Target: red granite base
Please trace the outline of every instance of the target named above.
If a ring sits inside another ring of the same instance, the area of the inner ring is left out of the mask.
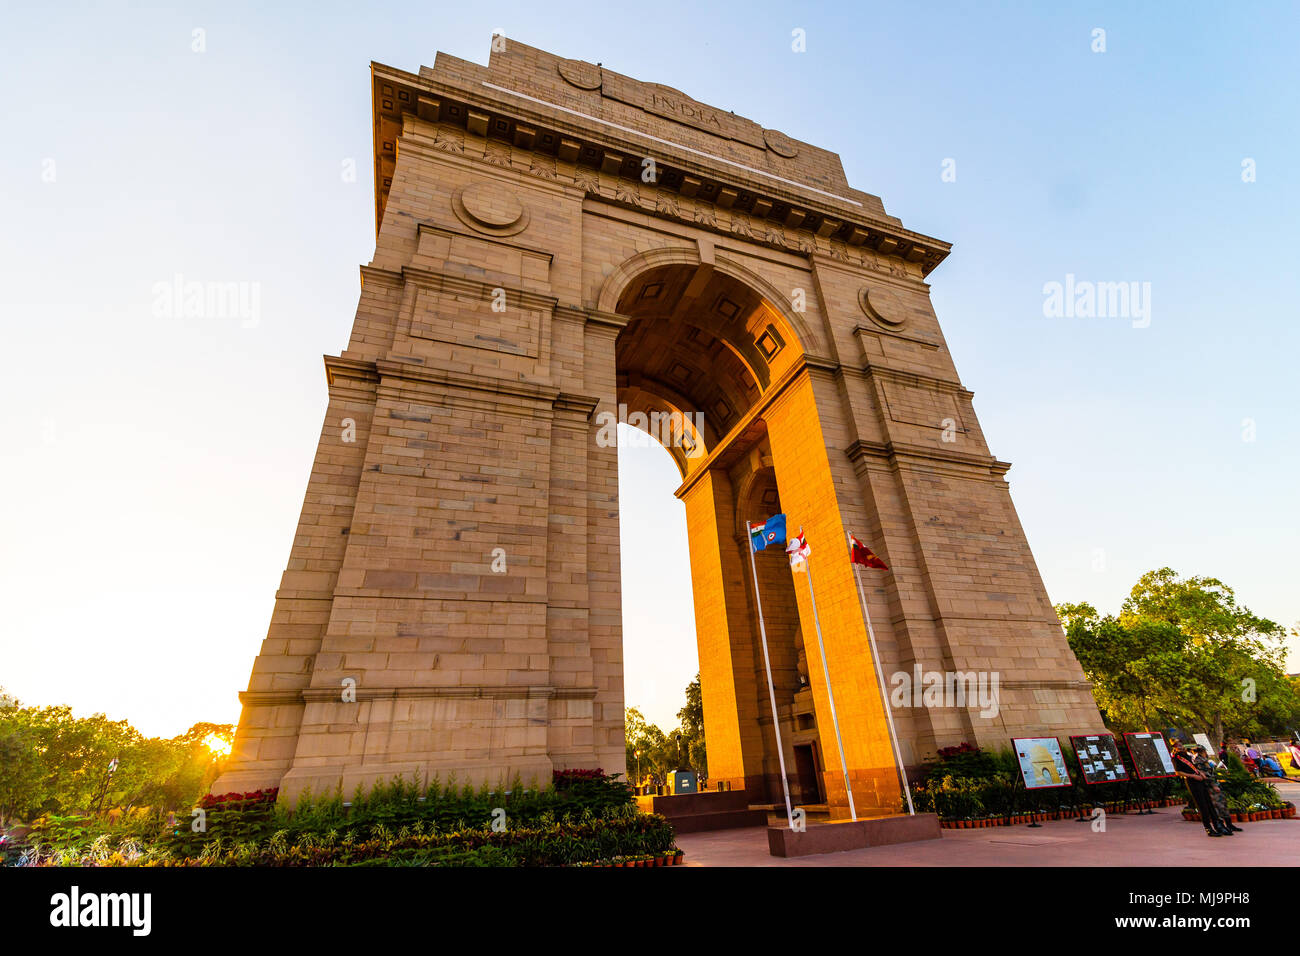
[[[802,832],[791,830],[787,827],[768,827],[769,854],[780,857],[789,857],[838,852],[876,846],[942,838],[938,816],[934,814],[918,814],[870,818],[856,821],[840,821],[810,826]]]

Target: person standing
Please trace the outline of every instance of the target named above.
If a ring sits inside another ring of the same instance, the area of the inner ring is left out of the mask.
[[[1210,799],[1206,778],[1196,764],[1193,752],[1188,746],[1184,745],[1174,750],[1172,756],[1176,774],[1182,778],[1198,808],[1207,835],[1211,837],[1219,837],[1232,834],[1232,831],[1218,824],[1217,813]]]
[[[1210,800],[1216,811],[1219,825],[1231,832],[1243,832],[1241,828],[1235,826],[1231,820],[1231,815],[1227,805],[1226,795],[1223,791],[1218,776],[1217,768],[1210,758],[1206,747],[1199,744],[1196,748],[1195,764],[1200,771],[1205,777]]]

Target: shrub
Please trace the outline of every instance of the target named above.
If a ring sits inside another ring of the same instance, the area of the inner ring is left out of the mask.
[[[558,773],[562,788],[525,789],[517,778],[508,788],[457,788],[454,777],[444,786],[436,779],[426,786],[399,778],[355,793],[346,803],[340,791],[318,798],[306,792],[292,808],[276,802],[276,790],[209,796],[200,802],[205,828],[195,833],[192,819],[153,820],[134,831],[109,834],[76,821],[66,826],[67,838],[44,840],[37,857],[47,863],[77,863],[90,859],[159,865],[550,865],[604,858],[597,853],[605,846],[606,856],[636,853],[639,841],[651,852],[672,846],[672,830],[666,821],[650,826],[637,811],[628,785],[599,771]],[[111,846],[126,846],[120,860],[108,850]],[[593,834],[603,827],[610,832],[598,840]]]

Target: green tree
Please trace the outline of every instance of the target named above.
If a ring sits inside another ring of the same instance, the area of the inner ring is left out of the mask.
[[[707,775],[707,756],[705,746],[702,699],[699,674],[687,687],[685,705],[678,711],[679,727],[665,734],[658,726],[647,722],[643,714],[636,708],[628,708],[625,713],[625,739],[628,774],[635,778],[638,772],[649,777],[656,785],[664,785],[674,771],[693,769],[703,777]]]
[[[1116,616],[1101,616],[1088,603],[1059,605],[1057,610],[1075,654],[1094,685],[1094,694],[1110,725],[1126,729],[1140,729],[1171,721],[1206,733],[1218,747],[1226,736],[1280,732],[1293,724],[1300,707],[1294,684],[1282,672],[1284,629],[1238,605],[1232,589],[1217,579],[1205,577],[1180,578],[1172,569],[1164,568],[1142,575]]]
[[[220,759],[206,743],[211,739],[229,742],[233,736],[233,726],[209,723],[195,724],[187,733],[172,739],[146,738],[124,721],[112,721],[102,714],[78,719],[67,706],[25,707],[0,691],[0,822],[30,821],[44,814],[95,813],[149,806],[167,810],[187,809],[205,792],[219,771]]]
[[[704,730],[704,718],[700,677],[697,672],[696,678],[686,687],[686,704],[677,714],[686,754],[684,765],[697,772],[701,778],[707,778],[707,757]]]
[[[629,774],[634,777],[638,774],[649,777],[657,786],[666,783],[667,768],[671,760],[668,737],[658,726],[648,723],[637,708],[628,708],[625,712],[625,731],[626,763]]]

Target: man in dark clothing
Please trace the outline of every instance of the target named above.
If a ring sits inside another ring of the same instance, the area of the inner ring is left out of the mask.
[[[1208,750],[1203,746],[1198,745],[1195,749],[1195,761],[1197,768],[1206,778],[1206,785],[1209,798],[1216,811],[1219,823],[1231,832],[1244,832],[1232,822],[1226,798],[1219,780],[1217,767],[1209,758]]]
[[[1194,752],[1189,748],[1180,747],[1173,750],[1172,757],[1176,774],[1184,779],[1189,791],[1199,810],[1207,835],[1212,837],[1231,836],[1233,832],[1219,822],[1217,813],[1211,800],[1205,776],[1196,765]]]

